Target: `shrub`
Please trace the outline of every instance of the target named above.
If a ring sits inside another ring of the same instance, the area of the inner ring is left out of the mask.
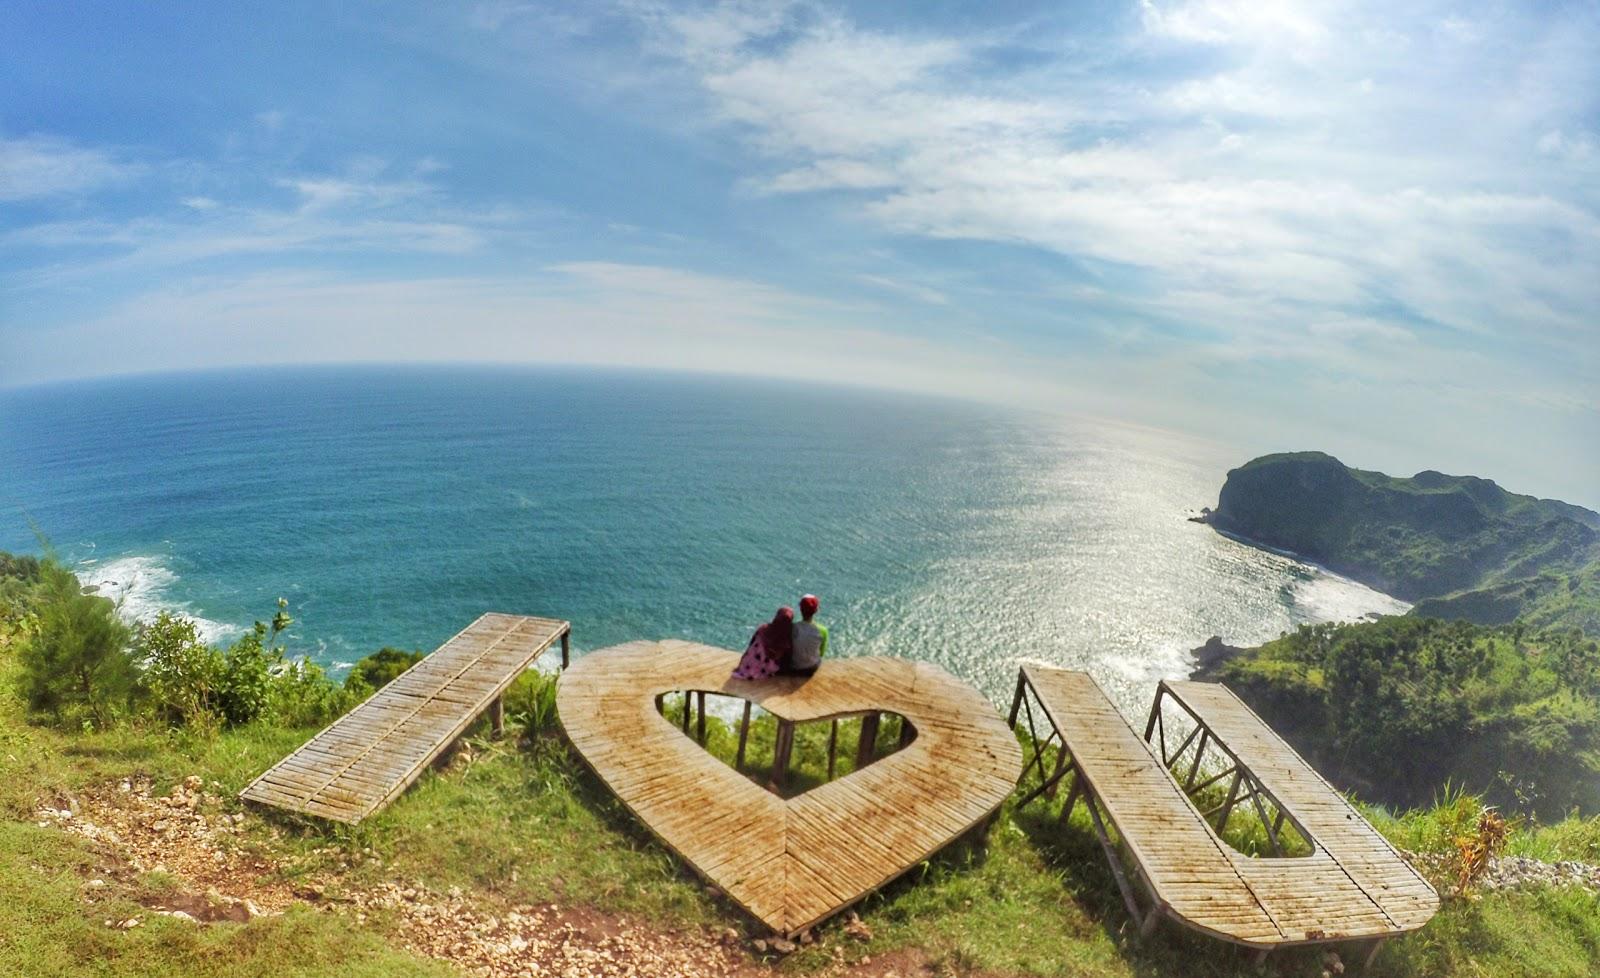
[[[356,698],[351,692],[330,681],[322,668],[306,659],[282,663],[272,674],[268,689],[268,711],[275,721],[286,726],[299,727],[323,725],[347,710]]]
[[[385,686],[425,657],[424,653],[417,651],[410,652],[392,647],[386,647],[359,660],[352,668],[344,683],[346,689],[363,697]]]
[[[281,659],[281,650],[269,650],[266,644],[267,626],[258,621],[252,629],[233,644],[224,654],[224,671],[219,703],[223,717],[229,726],[246,724],[261,716],[267,710],[274,667]]]
[[[142,670],[142,681],[155,713],[169,722],[184,726],[213,727],[222,720],[221,702],[227,680],[227,666],[222,653],[200,640],[195,622],[163,610],[154,621],[136,626],[132,654]]]
[[[19,659],[22,669],[21,689],[30,709],[51,713],[59,722],[80,711],[97,727],[108,727],[117,709],[128,705],[135,685],[136,671],[128,649],[129,629],[118,620],[113,602],[103,597],[83,593],[75,575],[49,560],[41,565],[43,601],[34,634],[24,645]]]

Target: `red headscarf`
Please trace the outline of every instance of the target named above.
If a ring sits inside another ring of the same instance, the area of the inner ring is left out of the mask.
[[[764,626],[764,643],[774,661],[782,665],[793,651],[793,631],[794,611],[788,605],[779,608],[771,622]]]

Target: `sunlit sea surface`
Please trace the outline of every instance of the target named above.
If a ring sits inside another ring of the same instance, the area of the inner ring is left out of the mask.
[[[220,641],[290,600],[292,648],[338,671],[383,644],[431,649],[488,609],[570,618],[578,652],[638,638],[682,637],[740,649],[755,625],[808,590],[820,594],[834,656],[891,655],[935,661],[1003,702],[1023,661],[1087,668],[1132,712],[1148,704],[1153,680],[1186,674],[1192,649],[1214,633],[1233,643],[1258,643],[1300,623],[1404,611],[1404,603],[1286,557],[1254,549],[1185,520],[1186,512],[1214,502],[1227,468],[1243,461],[1206,442],[1136,427],[1025,414],[953,401],[762,382],[637,372],[415,368],[323,368],[151,377],[0,391],[0,549],[38,553],[37,526],[63,558],[139,618],[170,607],[197,618]]]

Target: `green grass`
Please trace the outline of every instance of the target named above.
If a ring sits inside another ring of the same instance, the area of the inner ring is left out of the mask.
[[[64,833],[13,821],[0,822],[0,974],[35,978],[138,975],[144,978],[308,978],[335,974],[352,978],[443,978],[453,970],[392,949],[376,930],[352,928],[342,919],[302,909],[241,924],[206,927],[150,913],[125,896],[115,895],[88,905],[80,894],[93,860],[80,842]],[[106,927],[106,920],[122,920],[139,916],[142,926],[127,931]]]
[[[92,862],[82,843],[58,830],[36,828],[29,817],[40,798],[141,773],[163,788],[192,773],[219,782],[229,794],[313,732],[250,726],[203,739],[135,726],[89,735],[29,726],[8,689],[9,670],[0,651],[0,974],[205,976],[442,975],[448,970],[391,949],[379,918],[363,923],[304,910],[244,924],[194,925],[144,913],[145,925],[130,932],[105,928],[104,919],[136,912],[135,893],[117,893],[104,905],[86,906],[79,887]],[[438,887],[461,886],[482,906],[552,901],[635,915],[666,927],[731,926],[753,936],[760,928],[707,890],[639,826],[564,745],[554,721],[548,690],[529,679],[512,699],[512,719],[527,726],[526,737],[489,742],[479,730],[469,742],[474,758],[427,774],[391,807],[354,830],[291,819],[252,817],[245,843],[270,853],[290,879],[343,866],[348,885],[394,877]],[[1081,808],[1067,826],[1057,824],[1051,804],[1036,803],[1020,813],[1007,806],[989,832],[974,832],[858,907],[874,937],[864,944],[825,924],[821,936],[854,957],[914,949],[953,974],[1128,976],[1253,976],[1259,973],[1247,954],[1168,925],[1150,942],[1139,943]],[[1540,891],[1450,901],[1424,932],[1389,944],[1371,973],[1378,976],[1591,975],[1600,972],[1600,906],[1580,891]],[[1474,801],[1458,793],[1433,809],[1399,815],[1373,810],[1380,827],[1402,845],[1438,848]],[[1595,821],[1522,827],[1512,845],[1571,858],[1592,852],[1600,833]],[[827,724],[798,731],[794,785],[814,784],[825,772]],[[1318,975],[1319,951],[1292,950],[1273,955],[1273,970],[1282,975]],[[785,973],[819,972],[829,961],[829,948],[807,948],[778,965]],[[749,745],[749,761],[758,770],[771,759],[772,720],[760,717]],[[736,733],[715,719],[707,726],[712,751],[731,760]],[[841,776],[853,761],[858,724],[845,722],[837,749]],[[880,749],[890,749],[899,733],[891,722],[880,729]],[[138,885],[150,889],[173,885],[168,878],[146,877]]]

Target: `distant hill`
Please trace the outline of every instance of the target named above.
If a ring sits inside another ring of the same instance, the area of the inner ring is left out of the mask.
[[[1490,480],[1425,471],[1406,479],[1349,467],[1321,451],[1263,455],[1228,473],[1216,510],[1207,518],[1217,529],[1266,546],[1286,550],[1416,605],[1415,614],[1497,624],[1520,618],[1537,627],[1572,626],[1600,635],[1600,514],[1571,504],[1508,492]]]

